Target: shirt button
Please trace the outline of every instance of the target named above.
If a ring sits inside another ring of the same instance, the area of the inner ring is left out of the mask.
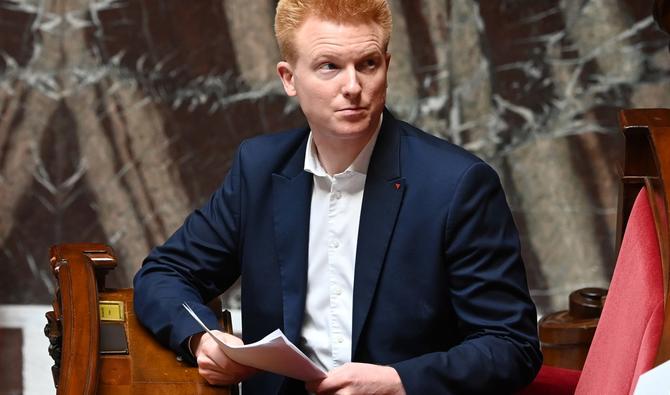
[[[341,295],[342,293],[342,289],[339,287],[338,286],[335,290],[335,294],[337,295]]]
[[[335,240],[334,239],[331,243],[332,248],[338,248],[340,244],[339,245],[339,241]]]
[[[344,340],[342,336],[338,336],[336,340],[337,342],[341,344],[341,342],[342,344]]]
[[[333,194],[333,198],[337,200],[339,200],[341,198],[342,194],[340,191],[335,191]]]

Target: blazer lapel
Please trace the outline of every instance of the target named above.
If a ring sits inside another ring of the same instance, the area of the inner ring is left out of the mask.
[[[400,150],[401,136],[394,119],[389,112],[385,111],[382,125],[375,148],[372,155],[368,171],[362,205],[356,257],[354,284],[352,328],[352,358],[356,355],[359,339],[374,297],[376,287],[385,259],[387,248],[392,235],[405,190],[405,182],[400,173]]]
[[[310,207],[312,188],[312,175],[304,170],[304,159],[307,137],[282,171],[272,175],[273,189],[273,215],[275,238],[275,249],[280,270],[281,282],[283,294],[283,307],[284,333],[294,344],[298,341],[304,313],[307,279],[307,269],[309,230]]]

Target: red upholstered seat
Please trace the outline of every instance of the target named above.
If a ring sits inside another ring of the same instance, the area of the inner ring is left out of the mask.
[[[663,323],[664,292],[662,267],[658,241],[653,216],[646,191],[644,187],[637,196],[627,224],[609,292],[604,307],[576,392],[578,394],[617,394],[626,395],[633,392],[638,376],[652,368],[658,347]]]
[[[532,383],[517,395],[570,395],[574,394],[580,377],[581,371],[550,366],[548,365],[543,365],[539,373]]]
[[[664,298],[662,266],[656,229],[647,191],[644,187],[639,193],[634,203],[623,238],[616,266],[600,320],[582,372],[544,366],[535,381],[521,393],[526,394],[538,394],[619,395],[632,394],[639,375],[652,368],[660,342],[664,316]]]

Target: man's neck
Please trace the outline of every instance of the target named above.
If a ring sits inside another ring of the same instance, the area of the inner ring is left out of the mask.
[[[321,165],[330,176],[344,172],[353,162],[370,140],[373,134],[371,134],[363,139],[339,140],[321,139],[313,135],[315,145]]]
[[[362,151],[371,140],[380,130],[384,115],[380,115],[375,129],[357,138],[344,139],[340,138],[330,138],[326,135],[312,131],[311,135],[317,154],[318,159],[325,172],[332,176],[344,172],[356,159]]]

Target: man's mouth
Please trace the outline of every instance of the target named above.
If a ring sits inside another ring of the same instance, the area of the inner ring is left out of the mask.
[[[366,110],[365,109],[364,107],[348,107],[336,111],[345,115],[352,115],[362,113]]]

